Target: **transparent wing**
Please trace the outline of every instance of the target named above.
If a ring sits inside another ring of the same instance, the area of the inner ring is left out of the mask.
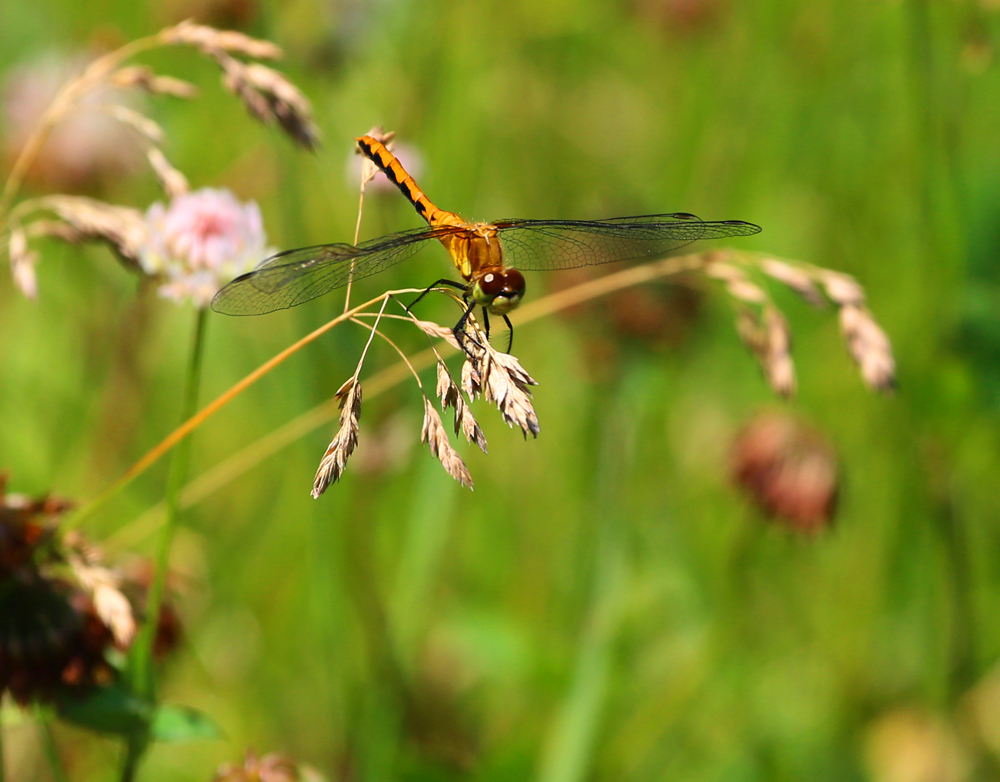
[[[554,220],[502,220],[495,223],[506,264],[521,270],[533,271],[556,270],[664,255],[678,248],[698,240],[752,235],[761,231],[758,226],[740,221],[705,222],[690,213],[668,214],[625,217],[594,221]]]
[[[352,279],[359,280],[376,274],[416,253],[427,241],[454,233],[459,229],[447,226],[408,230],[355,245],[345,244],[328,244],[285,251],[265,260],[254,270],[235,279],[220,290],[212,300],[212,309],[226,315],[259,315],[296,306],[344,286]]]

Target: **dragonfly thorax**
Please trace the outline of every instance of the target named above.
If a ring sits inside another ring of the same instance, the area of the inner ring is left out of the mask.
[[[476,303],[486,308],[490,313],[498,315],[505,315],[519,305],[524,295],[526,284],[523,276],[518,270],[500,267],[484,268],[473,282],[471,288],[471,294]]]

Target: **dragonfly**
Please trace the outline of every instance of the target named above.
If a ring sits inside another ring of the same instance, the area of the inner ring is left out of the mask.
[[[491,222],[470,222],[433,204],[386,146],[374,137],[367,135],[355,139],[359,150],[393,182],[429,227],[406,230],[354,245],[344,243],[326,244],[283,251],[262,261],[253,271],[243,274],[221,289],[211,303],[214,311],[232,316],[260,315],[300,305],[356,281],[375,275],[409,258],[426,245],[440,242],[449,254],[461,281],[442,278],[424,290],[411,306],[436,287],[447,286],[459,290],[465,305],[463,315],[453,329],[454,338],[467,350],[465,325],[477,306],[482,308],[484,331],[489,339],[489,314],[501,317],[510,330],[508,353],[512,347],[513,327],[508,316],[524,299],[527,285],[522,271],[548,271],[658,257],[698,240],[754,235],[762,230],[755,224],[734,220],[707,222],[690,213],[657,214],[593,220],[504,219]]]

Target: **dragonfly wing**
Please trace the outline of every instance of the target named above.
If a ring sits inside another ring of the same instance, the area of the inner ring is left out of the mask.
[[[758,226],[740,221],[705,222],[690,213],[670,214],[615,218],[597,221],[552,220],[503,220],[495,223],[506,262],[509,266],[528,271],[559,270],[591,265],[661,256],[697,240],[752,235],[761,230]]]
[[[347,285],[349,281],[362,279],[378,273],[416,253],[427,241],[454,232],[452,227],[405,231],[356,245],[332,244],[289,250],[266,259],[254,270],[235,279],[218,292],[211,303],[214,311],[229,315],[259,315],[296,306]]]

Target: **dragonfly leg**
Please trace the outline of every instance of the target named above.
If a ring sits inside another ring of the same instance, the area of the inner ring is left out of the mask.
[[[472,355],[468,347],[464,342],[464,340],[470,341],[481,348],[484,348],[478,341],[467,333],[464,328],[465,324],[476,306],[476,301],[471,301],[453,330],[453,333],[460,346],[467,354]]]
[[[486,307],[483,307],[482,310],[483,320],[486,338],[489,340],[490,334],[490,324],[488,314]]]
[[[406,309],[409,311],[430,292],[438,286],[445,285],[455,288],[464,292],[468,290],[468,285],[447,279],[442,278],[430,285],[421,293],[418,296]]]
[[[513,334],[513,328],[512,324],[507,315],[502,315],[502,317],[509,330],[509,337],[508,344],[507,353],[510,354],[512,348]]]

